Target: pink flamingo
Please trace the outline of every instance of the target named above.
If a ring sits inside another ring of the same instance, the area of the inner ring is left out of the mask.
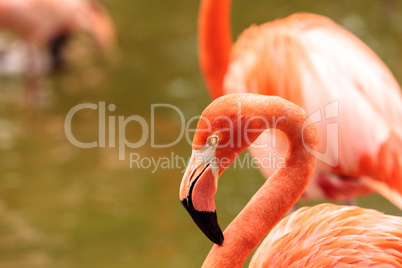
[[[315,123],[319,133],[321,153],[314,176],[302,197],[308,199],[317,199],[346,200],[351,204],[354,197],[367,194],[376,191],[402,209],[402,104],[401,89],[391,72],[372,50],[355,36],[327,18],[319,15],[304,13],[298,13],[285,18],[257,26],[253,25],[242,33],[235,44],[232,44],[230,21],[230,10],[231,0],[202,0],[199,13],[198,29],[199,41],[199,57],[201,68],[211,95],[214,99],[225,94],[246,92],[267,95],[277,95],[289,100],[302,107],[310,114],[317,112],[322,119]],[[275,137],[270,133],[264,133],[255,142],[260,145],[269,145],[275,148],[249,148],[251,155],[261,159],[268,156],[272,149],[279,160],[284,154],[287,145],[279,141],[283,148],[275,147]],[[277,166],[260,167],[265,177],[270,176]],[[327,128],[331,125],[324,122],[327,117],[327,123],[335,123],[339,130]],[[276,135],[278,140],[286,140],[280,132]],[[331,114],[335,107],[335,115]]]
[[[193,153],[180,187],[180,200],[198,226],[215,244],[202,267],[241,267],[245,260],[266,234],[277,224],[258,249],[251,262],[249,267],[366,267],[380,265],[384,267],[402,267],[402,217],[383,215],[378,211],[354,207],[323,204],[310,208],[302,208],[278,223],[282,216],[292,207],[302,194],[314,172],[316,160],[314,151],[318,148],[318,135],[314,126],[300,107],[279,97],[243,93],[223,96],[212,102],[204,111],[197,125],[197,129],[193,141]],[[218,178],[243,150],[247,148],[257,137],[280,116],[286,118],[275,126],[284,132],[289,141],[289,148],[284,166],[275,172],[261,187],[244,208],[222,233],[217,220],[214,198],[217,188]]]
[[[62,50],[69,38],[74,34],[80,31],[84,31],[90,34],[101,48],[110,48],[114,45],[115,36],[113,24],[105,9],[96,0],[2,0],[0,3],[0,28],[10,31],[27,41],[29,46],[31,56],[27,72],[28,84],[28,92],[32,95],[36,95],[39,72],[38,68],[37,55],[40,50],[47,47],[52,57],[52,68],[57,69],[63,66]]]

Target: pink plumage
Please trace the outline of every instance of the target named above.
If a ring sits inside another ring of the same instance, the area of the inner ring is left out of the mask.
[[[71,36],[79,32],[86,32],[94,39],[100,48],[108,50],[112,49],[115,43],[115,33],[113,24],[106,10],[95,0],[0,0],[0,30],[5,30],[13,33],[24,40],[28,45],[28,54],[24,70],[21,70],[26,74],[28,99],[35,102],[39,97],[39,77],[44,72],[43,69],[49,69],[54,70],[62,68],[64,64],[63,53],[63,49]],[[47,49],[51,57],[49,67],[42,68],[44,64],[40,60],[41,51]]]
[[[63,31],[70,32],[75,32],[79,30],[88,32],[101,46],[107,47],[113,45],[115,36],[113,24],[105,9],[98,3],[94,0],[2,0],[0,3],[0,28],[11,31],[33,44],[40,47],[45,45]]]
[[[402,267],[402,223],[401,218],[384,214],[375,210],[361,208],[352,206],[348,207],[329,204],[321,204],[313,207],[303,207],[285,218],[273,228],[258,248],[250,263],[250,267],[311,267],[310,261],[314,258],[314,267],[369,267],[381,265],[381,267]]]
[[[311,115],[320,136],[320,153],[316,172],[303,197],[309,199],[347,200],[376,191],[402,209],[402,103],[401,88],[390,71],[374,52],[358,38],[326,17],[307,13],[297,13],[285,18],[257,26],[253,25],[241,34],[236,43],[232,44],[229,19],[230,0],[215,1],[202,0],[199,18],[200,62],[209,90],[214,98],[224,94],[237,93],[253,93],[281,96],[301,106]],[[286,151],[286,141],[280,133],[278,137],[273,137],[272,132],[262,134],[254,144],[270,145],[262,150],[252,146],[249,150],[253,157],[264,158],[274,155],[278,159],[282,159]],[[272,174],[277,166],[262,166],[261,170],[266,177]]]

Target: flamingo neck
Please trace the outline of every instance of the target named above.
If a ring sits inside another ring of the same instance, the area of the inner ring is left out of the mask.
[[[227,69],[229,60],[229,56],[232,44],[232,38],[230,22],[230,12],[231,0],[201,0],[198,21],[198,34],[199,58],[200,66],[208,88],[210,95],[214,99],[223,95],[223,82]]]
[[[214,245],[204,263],[202,267],[241,267],[252,251],[264,237],[296,202],[302,194],[314,172],[316,162],[316,158],[311,154],[311,150],[316,150],[318,143],[318,137],[315,129],[309,120],[310,125],[306,124],[307,117],[304,112],[300,107],[278,98],[280,100],[285,102],[278,104],[275,100],[275,107],[273,112],[269,105],[263,103],[255,103],[253,109],[259,114],[265,114],[270,126],[276,123],[276,127],[281,130],[286,134],[289,141],[289,149],[286,157],[284,166],[275,172],[263,185],[251,199],[245,207],[229,225],[223,233],[225,239],[222,246]],[[280,118],[285,114],[285,120],[275,121],[274,118]],[[254,126],[254,130],[262,126]]]

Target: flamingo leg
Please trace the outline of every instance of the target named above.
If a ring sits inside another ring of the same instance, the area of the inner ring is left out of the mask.
[[[31,44],[28,45],[29,52],[27,65],[26,72],[26,85],[25,96],[28,103],[33,105],[38,103],[40,99],[40,80],[38,56],[38,48],[35,46]]]

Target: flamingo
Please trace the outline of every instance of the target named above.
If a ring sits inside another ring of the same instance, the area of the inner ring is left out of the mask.
[[[297,13],[285,18],[246,29],[233,45],[230,24],[230,10],[231,0],[201,0],[198,23],[199,57],[201,69],[211,96],[214,99],[225,94],[236,93],[254,93],[280,96],[302,107],[310,114],[314,113],[319,117],[315,123],[320,137],[320,156],[315,173],[302,198],[307,199],[320,199],[341,200],[354,203],[354,197],[378,192],[402,210],[402,99],[400,86],[388,68],[371,49],[355,36],[324,16],[306,13]],[[260,146],[250,146],[249,151],[254,158],[262,159],[269,156],[270,150],[274,150],[276,158],[280,159],[287,150],[283,133],[263,133],[254,143]],[[265,177],[272,174],[277,166],[261,166],[260,169]],[[276,146],[276,140],[281,141]]]
[[[96,41],[100,48],[108,49],[112,47],[114,43],[114,30],[112,22],[105,9],[96,0],[0,0],[0,28],[7,30],[17,35],[25,40],[28,44],[30,52],[29,65],[27,70],[28,90],[33,95],[37,94],[37,88],[39,72],[38,53],[46,47],[52,57],[52,69],[60,69],[63,65],[62,50],[72,35],[80,31],[85,31],[91,35]]]
[[[180,187],[180,200],[195,222],[208,238],[215,243],[208,255],[202,267],[241,267],[251,252],[268,232],[277,224],[258,249],[252,259],[249,267],[378,267],[402,267],[402,217],[385,215],[377,211],[353,206],[340,206],[332,204],[322,204],[309,208],[299,209],[278,223],[281,218],[296,202],[302,194],[313,174],[316,163],[315,153],[319,143],[316,129],[302,108],[286,100],[276,96],[266,96],[249,93],[241,93],[222,96],[211,103],[201,115],[193,141],[193,149],[191,158]],[[286,117],[275,126],[282,130],[290,142],[285,164],[272,175],[255,194],[244,208],[228,226],[223,234],[218,224],[214,199],[219,177],[241,152],[249,146],[267,127],[272,127],[277,117]]]

